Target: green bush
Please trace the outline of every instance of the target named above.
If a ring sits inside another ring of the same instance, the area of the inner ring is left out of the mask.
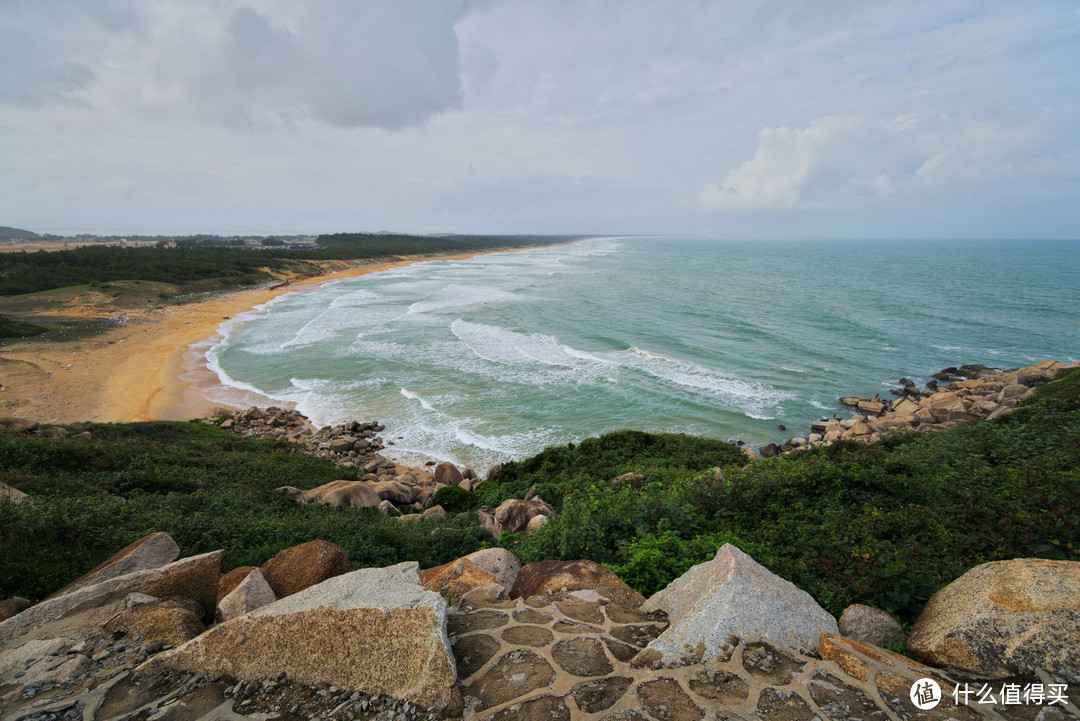
[[[456,486],[444,486],[435,492],[433,499],[434,505],[441,505],[447,513],[458,513],[470,510],[474,507],[474,500],[472,494],[464,489]]]

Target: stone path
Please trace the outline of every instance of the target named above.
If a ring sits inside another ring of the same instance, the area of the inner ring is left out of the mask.
[[[619,604],[585,600],[568,595],[560,599],[537,597],[485,604],[451,614],[447,625],[457,662],[464,707],[461,715],[479,721],[555,721],[583,719],[602,721],[678,721],[762,719],[781,721],[844,720],[892,721],[996,718],[1053,721],[1071,717],[1059,707],[955,707],[949,700],[932,711],[918,711],[907,696],[916,666],[899,657],[871,656],[850,648],[843,664],[779,650],[764,642],[737,642],[727,658],[674,669],[638,668],[631,660],[666,627],[666,619]]]

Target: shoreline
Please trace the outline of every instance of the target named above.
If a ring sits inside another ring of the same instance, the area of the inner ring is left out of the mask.
[[[442,255],[397,256],[393,259],[345,266],[315,276],[261,288],[237,291],[188,304],[128,312],[131,323],[115,323],[104,333],[83,339],[52,343],[31,340],[0,348],[0,367],[4,372],[4,387],[0,397],[0,413],[47,423],[98,422],[130,422],[156,420],[186,420],[208,416],[217,408],[236,406],[207,398],[206,391],[221,384],[217,375],[207,365],[206,354],[223,322],[286,294],[316,287],[324,283],[361,276],[423,262],[463,260],[481,255],[562,246],[579,240],[546,245]]]

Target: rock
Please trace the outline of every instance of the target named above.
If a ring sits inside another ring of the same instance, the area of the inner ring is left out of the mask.
[[[400,512],[392,502],[388,500],[381,500],[378,506],[379,511],[384,515],[391,516],[399,516]]]
[[[500,524],[496,520],[493,514],[485,507],[476,512],[480,526],[492,536],[493,540],[498,541],[503,530]]]
[[[12,417],[0,417],[0,432],[15,433],[27,433],[35,430],[39,428],[39,424],[25,419]]]
[[[458,607],[481,606],[489,605],[500,602],[510,598],[502,585],[498,583],[491,583],[489,584],[481,585],[465,592],[458,600]]]
[[[507,499],[494,511],[494,517],[503,530],[513,533],[524,531],[532,518],[537,515],[550,515],[552,508],[538,497],[528,500]]]
[[[360,481],[336,480],[302,493],[301,500],[333,506],[349,506],[355,508],[371,508],[378,507],[382,499],[377,491],[367,484]]]
[[[395,481],[381,481],[370,484],[371,489],[377,493],[380,499],[389,500],[397,504],[408,504],[412,502],[412,488],[408,485]]]
[[[132,593],[141,593],[159,598],[177,597],[197,601],[205,614],[214,608],[222,551],[216,551],[179,560],[159,568],[137,571],[91,585],[77,588],[39,603],[0,624],[0,643],[12,638],[40,625],[118,600]]]
[[[723,656],[729,648],[732,638],[761,637],[779,648],[808,652],[815,651],[820,634],[838,632],[836,620],[817,604],[812,597],[789,582],[773,574],[733,545],[725,543],[713,560],[695,566],[650,598],[642,607],[643,611],[665,611],[669,618],[670,626],[646,648],[658,654],[662,663],[668,665],[694,660],[705,660]]]
[[[610,480],[609,485],[614,488],[624,485],[629,485],[635,489],[639,489],[645,484],[646,478],[643,474],[637,473],[625,473]]]
[[[303,684],[328,684],[369,695],[382,694],[427,707],[444,708],[450,701],[457,677],[446,632],[446,604],[439,595],[422,588],[416,563],[404,563],[386,568],[368,568],[341,575],[215,627],[178,648],[156,656],[137,670],[147,673],[163,667],[247,679],[272,679],[284,674],[292,681]]]
[[[759,447],[758,452],[762,458],[772,458],[778,455],[780,451],[779,447],[774,443],[770,443],[763,446]]]
[[[319,583],[348,571],[349,565],[347,554],[341,546],[322,540],[314,540],[300,545],[282,550],[261,567],[261,573],[278,598],[282,599]]]
[[[422,516],[424,518],[434,518],[444,520],[447,518],[447,514],[444,508],[440,504],[429,508],[423,511]]]
[[[906,636],[900,623],[888,614],[875,608],[859,604],[854,604],[847,607],[842,613],[838,624],[840,634],[857,641],[879,647],[894,646],[904,647]]]
[[[184,599],[167,599],[136,605],[122,611],[105,624],[105,630],[114,633],[123,633],[133,639],[141,637],[147,642],[156,642],[179,645],[202,633],[206,628],[200,617],[203,611],[196,602]]]
[[[611,571],[599,564],[588,560],[575,561],[544,561],[531,563],[523,566],[518,574],[510,593],[510,598],[525,598],[563,591],[593,590],[610,599],[637,606],[644,601],[643,597],[624,583]]]
[[[28,498],[29,495],[7,484],[0,482],[0,501],[6,499],[13,503],[18,503]]]
[[[885,408],[884,404],[878,401],[872,400],[861,400],[855,405],[859,410],[876,415],[882,413]]]
[[[222,575],[218,580],[217,602],[215,606],[220,604],[221,600],[235,589],[252,571],[258,568],[254,566],[239,566]]]
[[[20,597],[10,597],[0,601],[0,622],[12,617],[33,605],[31,601]]]
[[[296,500],[300,499],[304,492],[302,489],[292,486],[283,486],[273,489],[272,493],[277,493]]]
[[[508,594],[511,592],[515,581],[521,569],[521,564],[518,558],[511,552],[503,548],[491,548],[477,551],[462,557],[475,567],[494,576]]]
[[[179,547],[167,533],[157,532],[144,537],[127,546],[82,576],[52,594],[47,598],[54,598],[79,588],[92,585],[133,572],[159,568],[176,560],[180,554]]]
[[[436,592],[445,597],[460,598],[470,591],[481,586],[496,584],[501,590],[503,586],[495,576],[478,568],[466,558],[461,558],[449,563],[421,571],[421,583],[425,589]]]
[[[530,535],[548,523],[548,516],[541,514],[531,517],[526,527],[525,531],[527,535]]]
[[[857,407],[862,400],[861,398],[857,397],[841,397],[839,400],[841,404],[850,407]]]
[[[260,570],[256,568],[250,571],[246,577],[218,603],[218,613],[220,620],[225,621],[235,618],[274,602],[278,599],[264,578]]]
[[[446,485],[458,485],[465,478],[457,467],[452,463],[444,461],[436,465],[434,473],[435,481]]]
[[[1080,562],[1026,558],[980,564],[934,594],[919,617],[908,641],[908,648],[919,659],[933,666],[955,668],[989,678],[1033,674],[1037,668],[1065,677],[1080,678]]]
[[[344,438],[338,438],[331,441],[330,442],[327,447],[331,453],[339,454],[346,453],[351,450],[356,440],[350,437],[346,437]]]

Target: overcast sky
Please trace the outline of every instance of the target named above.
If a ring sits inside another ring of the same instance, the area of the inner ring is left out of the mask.
[[[523,1],[291,0],[0,0],[0,223],[39,231],[144,232],[308,232],[387,229],[416,232],[660,233],[750,237],[1080,237],[1080,2],[866,2]]]

